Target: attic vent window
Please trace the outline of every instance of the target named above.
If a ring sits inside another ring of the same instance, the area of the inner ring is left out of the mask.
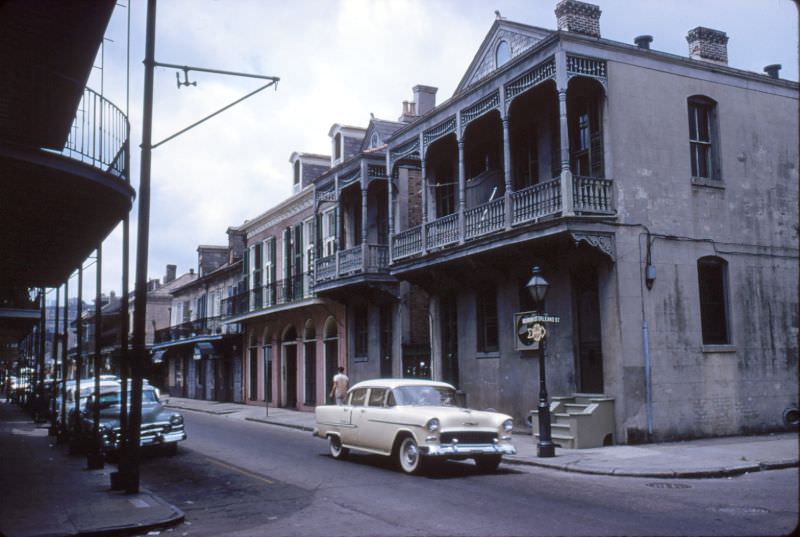
[[[378,134],[379,133],[373,133],[370,140],[370,148],[374,148],[379,146],[380,144],[380,138]]]
[[[511,56],[511,49],[509,43],[505,40],[501,40],[498,44],[496,50],[496,68],[499,68],[510,60]]]

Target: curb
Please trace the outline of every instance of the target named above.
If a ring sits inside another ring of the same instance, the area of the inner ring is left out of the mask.
[[[281,422],[273,421],[260,418],[248,417],[244,417],[245,421],[249,421],[272,425],[280,426],[299,430],[309,432],[313,432],[314,428],[302,425],[285,423]]]
[[[155,501],[167,507],[172,510],[172,515],[162,520],[146,523],[129,524],[121,526],[110,526],[102,528],[80,531],[68,535],[84,537],[97,537],[138,534],[158,529],[163,529],[176,526],[185,520],[185,515],[183,511],[176,507],[167,503],[163,500],[149,491],[143,489],[140,493],[145,494]]]
[[[163,405],[167,408],[176,409],[176,410],[196,412],[208,414],[213,415],[227,415],[232,414],[238,412],[237,410],[219,411],[214,411],[210,410],[187,407],[176,405]]]
[[[533,466],[567,472],[595,475],[605,475],[619,477],[659,478],[682,478],[689,479],[730,477],[750,473],[779,469],[783,469],[800,466],[798,460],[786,460],[745,465],[726,468],[721,468],[674,471],[670,470],[660,471],[633,471],[616,468],[604,469],[575,467],[574,463],[556,464],[546,464],[527,459],[523,459],[515,457],[507,457],[502,461],[507,464]]]

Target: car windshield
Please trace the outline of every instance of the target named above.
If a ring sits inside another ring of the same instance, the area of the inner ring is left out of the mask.
[[[396,404],[401,405],[449,406],[457,406],[455,390],[451,388],[438,386],[403,386],[394,388],[393,392]]]
[[[116,405],[120,404],[121,398],[121,394],[118,392],[109,392],[107,393],[102,393],[99,400],[101,406],[105,407],[106,406]],[[142,404],[153,403],[157,403],[158,401],[154,390],[144,390],[142,393]],[[128,404],[130,405],[131,398],[130,397],[130,393],[128,393]]]

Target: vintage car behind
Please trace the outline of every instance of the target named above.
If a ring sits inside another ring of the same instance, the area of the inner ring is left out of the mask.
[[[183,416],[179,413],[166,409],[160,402],[157,389],[150,385],[144,385],[142,391],[142,403],[140,437],[140,446],[163,446],[174,454],[177,449],[177,443],[186,439]],[[117,383],[115,388],[102,388],[99,399],[100,415],[100,433],[102,444],[102,448],[105,453],[115,453],[120,447],[121,432],[120,425],[121,395],[121,385]],[[90,441],[93,428],[93,420],[94,402],[90,399],[82,413],[82,430],[86,441]],[[130,406],[130,395],[128,395],[128,403]]]
[[[511,442],[513,422],[510,416],[496,412],[472,410],[458,406],[455,387],[441,382],[406,379],[378,379],[358,383],[349,390],[345,404],[318,406],[315,410],[316,426],[313,435],[328,440],[330,453],[336,459],[346,457],[350,449],[394,457],[403,471],[411,474],[421,472],[426,461],[448,459],[474,459],[479,468],[486,471],[495,471],[503,456],[517,453]]]

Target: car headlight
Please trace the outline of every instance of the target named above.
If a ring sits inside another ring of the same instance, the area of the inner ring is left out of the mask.
[[[425,426],[428,431],[432,433],[437,432],[440,428],[440,423],[438,419],[439,418],[432,418],[427,422]]]
[[[179,414],[173,414],[170,418],[170,424],[173,425],[179,425],[183,424],[183,416]]]
[[[511,433],[513,428],[513,421],[512,419],[508,419],[504,421],[502,425],[504,432],[509,433]]]

